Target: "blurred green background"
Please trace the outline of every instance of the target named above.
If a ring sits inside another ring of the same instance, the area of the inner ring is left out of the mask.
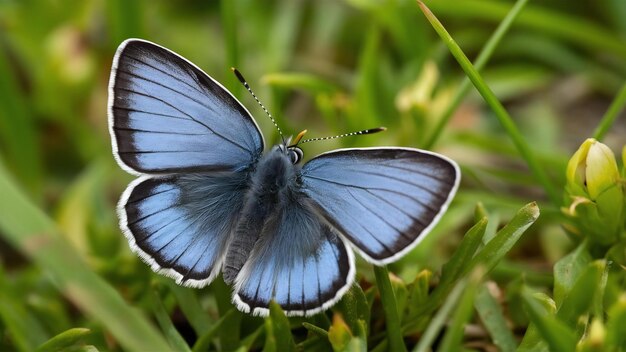
[[[237,66],[288,136],[308,128],[307,137],[319,137],[386,125],[386,133],[306,144],[305,158],[339,147],[392,145],[426,147],[456,159],[463,169],[463,184],[448,214],[426,242],[389,270],[408,282],[424,268],[438,272],[473,221],[476,202],[481,202],[490,213],[490,226],[495,230],[526,202],[538,201],[542,214],[538,224],[521,240],[490,275],[503,287],[521,277],[548,291],[552,289],[552,265],[577,245],[562,228],[561,204],[549,200],[491,110],[473,88],[440,132],[436,129],[465,75],[413,0],[228,1],[0,0],[0,178],[5,186],[0,193],[0,257],[0,350],[30,350],[67,329],[84,326],[92,332],[75,335],[102,350],[134,349],[132,338],[111,329],[131,305],[140,329],[152,329],[143,322],[168,316],[191,345],[203,327],[207,328],[228,311],[228,288],[219,283],[203,290],[181,289],[160,278],[130,252],[117,224],[114,205],[131,178],[114,163],[106,118],[107,88],[112,58],[118,45],[126,38],[135,37],[153,41],[186,57],[230,89],[254,114],[269,144],[278,138],[269,120],[228,69]],[[481,73],[510,114],[559,195],[563,192],[566,164],[572,153],[594,130],[626,80],[626,2],[621,0],[531,0],[523,9]],[[469,58],[473,60],[515,2],[503,0],[426,1]],[[602,140],[619,156],[626,141],[626,120],[622,112]],[[71,291],[74,281],[86,286],[103,285],[106,298],[97,299],[86,291]],[[370,266],[359,260],[359,278],[364,289],[376,280]],[[191,297],[202,313],[194,315],[178,305],[184,297]],[[19,233],[46,232],[43,242],[20,240]],[[527,318],[512,319],[523,335]],[[160,304],[168,313],[159,315],[155,310]],[[252,322],[240,326],[259,326],[259,319]]]

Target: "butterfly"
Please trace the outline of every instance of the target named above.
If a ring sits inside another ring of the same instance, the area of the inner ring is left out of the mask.
[[[417,245],[439,220],[456,192],[460,178],[459,166],[447,157],[428,151],[398,147],[338,149],[319,155],[300,166],[303,153],[299,146],[283,141],[264,153],[265,143],[259,127],[247,109],[223,86],[185,58],[159,45],[139,39],[128,39],[120,45],[114,57],[109,86],[108,118],[114,157],[122,169],[138,177],[124,191],[118,204],[119,224],[133,251],[155,271],[175,279],[178,284],[191,287],[205,287],[222,272],[224,281],[233,287],[232,302],[243,312],[266,317],[270,301],[274,300],[290,315],[312,315],[329,308],[340,299],[353,283],[355,275],[354,249],[368,262],[381,266],[396,261]]]

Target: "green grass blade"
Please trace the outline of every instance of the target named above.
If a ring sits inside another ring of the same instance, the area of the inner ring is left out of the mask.
[[[456,307],[450,324],[446,330],[446,333],[438,349],[442,351],[460,351],[462,348],[462,342],[465,331],[464,329],[467,323],[471,318],[474,308],[473,304],[481,277],[482,277],[481,268],[477,268],[475,272],[473,272],[467,285]]]
[[[177,351],[190,352],[191,350],[172,322],[168,313],[156,289],[152,291],[152,306],[156,319],[171,347]]]
[[[483,248],[466,266],[464,271],[465,275],[479,265],[484,266],[488,274],[510,250],[528,228],[536,221],[540,214],[537,204],[533,202],[528,204],[519,210],[507,225],[499,231],[493,239],[486,244]]]
[[[477,57],[474,66],[479,71],[483,69],[491,57],[496,48],[513,23],[529,0],[518,0],[505,17],[491,36]],[[435,119],[437,123],[431,135],[424,145],[424,149],[431,149],[439,138],[444,128],[471,88],[471,81],[467,78],[465,78],[455,93],[455,95],[441,116]]]
[[[235,308],[231,308],[231,309],[220,317],[220,319],[201,335],[200,334],[192,349],[193,352],[199,352],[208,350],[213,340],[213,338],[218,332],[228,330],[224,328],[229,326],[232,322],[231,323],[231,318],[236,317],[238,313]]]
[[[442,277],[440,285],[438,287],[446,286],[458,279],[460,274],[463,272],[468,262],[470,262],[482,242],[488,222],[487,218],[483,217],[471,228],[467,232],[457,249],[448,262],[443,265],[442,270]]]
[[[207,313],[202,307],[198,298],[196,291],[192,289],[178,285],[173,280],[167,280],[169,288],[173,293],[181,310],[193,328],[197,336],[202,336],[212,325],[211,319]]]
[[[603,116],[592,137],[600,141],[602,140],[621,112],[626,104],[626,84],[625,82],[609,107],[607,111]]]
[[[29,109],[30,105],[19,86],[15,73],[10,64],[9,59],[0,46],[0,94],[0,141],[0,147],[4,152],[4,156],[18,175],[18,179],[36,195],[40,187],[40,178],[42,174],[41,159],[38,149],[36,130],[32,115]],[[4,36],[0,35],[0,39],[4,39]]]
[[[39,345],[45,342],[49,337],[41,324],[31,312],[26,307],[20,298],[18,293],[13,290],[11,284],[6,280],[4,271],[0,270],[0,316],[3,327],[10,335],[15,347],[21,351],[32,351]]]
[[[86,328],[72,328],[61,333],[55,336],[37,348],[35,352],[52,352],[61,351],[66,349],[69,350],[77,344],[84,338],[88,335],[91,334],[91,330]]]
[[[126,303],[115,289],[93,272],[89,268],[77,254],[58,233],[54,223],[23,194],[10,179],[5,170],[0,166],[0,230],[5,239],[22,252],[44,270],[52,275],[54,282],[62,293],[80,309],[98,321],[116,337],[120,344],[130,351],[153,350],[167,350],[171,348],[164,339],[143,315]]]
[[[532,323],[534,323],[537,329],[552,351],[575,351],[576,339],[573,331],[563,323],[556,319],[554,315],[548,313],[540,304],[527,287],[522,290],[522,297],[529,317]]]
[[[513,142],[537,180],[543,187],[553,204],[557,206],[561,204],[561,199],[560,194],[553,185],[542,167],[523,137],[512,119],[506,110],[496,97],[492,91],[487,85],[458,45],[431,11],[420,0],[418,2],[426,17],[447,46],[464,71],[486,102],[491,108]]]
[[[614,346],[618,347],[618,350],[626,350],[626,334],[624,334],[624,326],[626,326],[626,295],[622,295],[613,305],[609,310],[608,313],[609,318],[607,324],[607,336],[606,340],[608,346]]]
[[[575,328],[579,320],[579,317],[588,313],[593,307],[594,303],[603,299],[604,293],[604,285],[602,285],[603,275],[606,270],[606,261],[602,260],[598,260],[589,264],[581,275],[577,279],[575,284],[570,291],[559,308],[556,315],[560,321],[566,324],[571,328]]]
[[[377,285],[380,293],[382,304],[386,319],[387,331],[387,335],[389,343],[389,348],[394,351],[406,351],[406,347],[403,340],[399,314],[397,308],[396,300],[390,280],[388,271],[386,266],[379,267],[374,265],[374,269]]]
[[[626,46],[624,40],[607,29],[583,17],[564,14],[564,11],[546,9],[545,7],[529,5],[517,20],[517,25],[536,30],[547,35],[548,34],[591,50],[598,50],[604,52],[610,52],[626,59]],[[435,11],[471,20],[484,19],[499,21],[508,11],[509,4],[498,0],[466,0],[457,2],[451,7],[448,2],[433,1],[429,4]]]
[[[557,306],[560,306],[567,295],[575,284],[577,280],[591,261],[592,259],[587,249],[586,242],[583,242],[573,251],[555,263],[553,270],[554,272],[554,283],[553,296]]]
[[[226,63],[231,67],[239,68],[239,56],[237,30],[237,17],[236,19],[238,1],[228,0],[222,0],[220,3],[222,26],[224,34],[224,38],[226,55]],[[226,76],[225,86],[237,97],[240,97],[240,92],[243,87],[234,74]]]
[[[494,344],[503,352],[512,352],[516,350],[517,344],[513,335],[508,326],[501,307],[489,291],[488,284],[484,284],[478,291],[474,304],[480,318],[483,324],[489,333]]]
[[[295,351],[295,346],[293,338],[291,334],[291,330],[289,321],[281,307],[275,301],[271,301],[269,309],[270,311],[270,317],[265,321],[266,329],[266,349],[268,345],[275,346],[276,351]]]
[[[466,233],[461,243],[449,261],[442,267],[442,278],[440,283],[428,298],[427,303],[417,310],[407,320],[408,322],[402,327],[405,329],[409,328],[412,320],[414,320],[421,316],[425,316],[436,309],[453,288],[455,284],[462,275],[467,273],[467,264],[473,258],[477,248],[479,247],[487,225],[487,218],[482,218],[471,228]]]
[[[414,352],[427,352],[431,350],[431,347],[448,318],[462,295],[468,283],[466,279],[461,279],[454,287],[439,310],[437,312],[424,332],[419,342],[412,351]]]

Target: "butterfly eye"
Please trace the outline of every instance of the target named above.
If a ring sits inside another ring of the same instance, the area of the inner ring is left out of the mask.
[[[294,165],[299,163],[301,160],[303,156],[303,151],[299,148],[296,147],[289,150],[290,161],[294,164]]]

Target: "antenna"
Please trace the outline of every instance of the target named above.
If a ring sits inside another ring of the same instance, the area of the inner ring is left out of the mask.
[[[270,113],[260,101],[251,89],[249,85],[243,76],[236,68],[232,67],[231,68],[231,69],[238,79],[244,86],[248,91],[254,98],[268,116],[278,131],[281,138],[283,142],[283,144],[286,144],[284,137],[281,130],[276,121]]]
[[[318,141],[327,140],[346,137],[358,135],[374,134],[375,133],[381,132],[386,130],[386,128],[384,127],[378,127],[376,128],[357,131],[343,134],[339,135],[326,137],[322,137],[307,139],[301,141],[297,144],[301,144],[314,141]],[[305,133],[302,133],[299,135],[301,139],[301,136]],[[306,129],[305,131],[302,132],[306,132]]]

